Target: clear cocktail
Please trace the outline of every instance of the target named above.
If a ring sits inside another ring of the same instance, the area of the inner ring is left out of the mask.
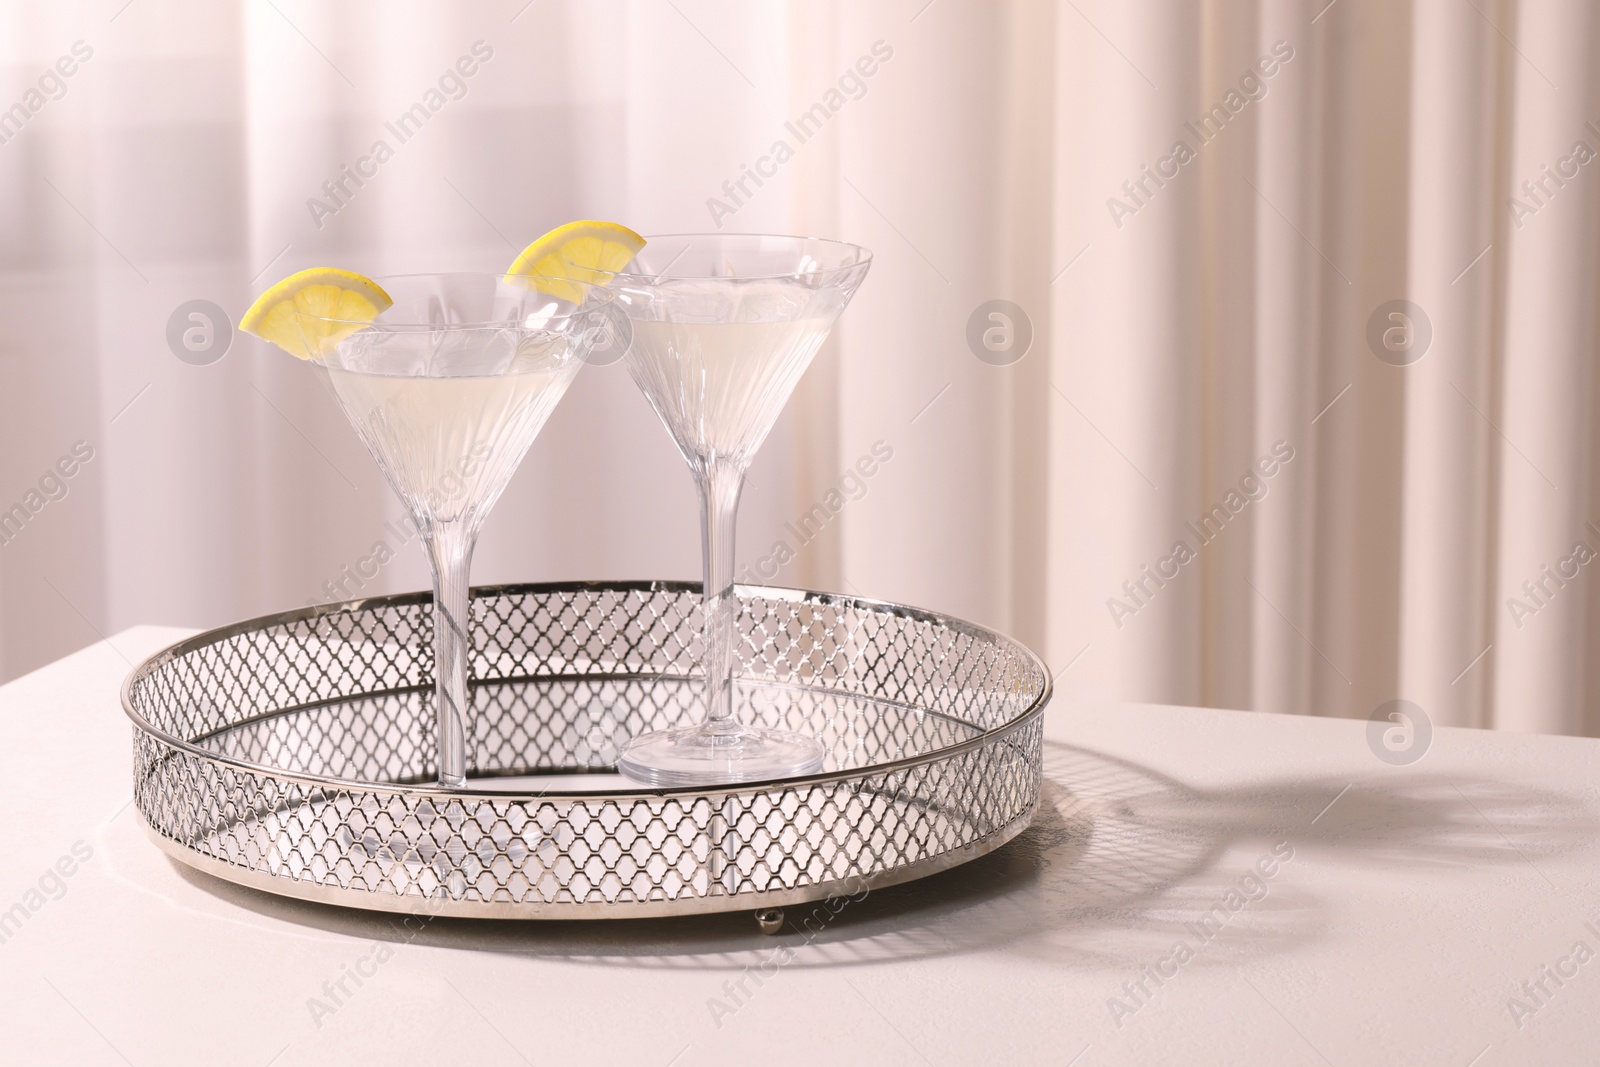
[[[869,269],[870,254],[855,245],[807,238],[718,235],[652,237],[631,266],[611,282],[618,309],[627,316],[633,334],[625,364],[689,465],[702,501],[705,719],[699,724],[641,735],[624,745],[617,767],[628,776],[657,786],[752,781],[808,773],[822,767],[823,747],[814,737],[738,721],[734,710],[735,628],[739,606],[733,583],[735,523],[745,472],[800,378]]]
[[[467,768],[465,733],[469,710],[469,577],[472,552],[482,525],[526,452],[608,323],[610,294],[601,287],[562,279],[560,298],[542,290],[532,277],[456,274],[378,279],[395,303],[374,319],[346,332],[324,316],[301,314],[308,338],[340,335],[332,344],[323,341],[313,357],[350,422],[415,520],[427,551],[434,582],[434,638],[438,775],[441,785],[463,786]]]

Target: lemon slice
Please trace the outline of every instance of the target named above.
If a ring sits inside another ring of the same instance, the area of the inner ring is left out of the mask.
[[[360,274],[335,268],[311,268],[289,276],[263,293],[246,312],[239,322],[239,329],[269,342],[302,359],[311,359],[330,349],[336,342],[363,328],[359,323],[370,322],[394,303],[378,284]]]
[[[583,220],[569,223],[552,230],[528,245],[507,270],[510,275],[526,274],[540,276],[533,284],[541,291],[574,303],[581,303],[584,295],[581,286],[546,280],[564,278],[587,283],[606,284],[614,273],[622,269],[647,243],[642,237],[626,227],[610,222]]]

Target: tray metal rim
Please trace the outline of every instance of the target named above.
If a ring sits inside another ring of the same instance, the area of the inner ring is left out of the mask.
[[[809,775],[724,784],[657,787],[638,785],[596,792],[517,792],[466,788],[450,789],[435,784],[393,783],[317,775],[244,760],[212,751],[157,727],[132,708],[132,687],[141,677],[172,659],[253,630],[377,607],[400,606],[431,602],[432,592],[423,591],[364,598],[270,613],[207,630],[172,644],[139,662],[124,679],[120,693],[123,712],[138,730],[167,747],[207,761],[246,772],[323,789],[359,787],[365,790],[434,797],[451,800],[491,800],[507,802],[590,800],[597,796],[633,799],[656,797],[667,799],[721,797],[752,792],[836,784],[868,774],[890,773],[947,760],[998,740],[1040,717],[1053,696],[1053,677],[1046,664],[1029,647],[1006,634],[943,613],[860,596],[784,587],[740,584],[736,588],[756,597],[863,607],[936,624],[958,632],[1002,640],[1033,663],[1045,683],[1032,703],[1012,719],[951,745],[886,762]],[[512,594],[594,591],[631,592],[698,592],[702,583],[665,580],[626,580],[622,581],[566,581],[473,586],[468,595],[473,599]]]
[[[269,895],[369,912],[494,920],[573,920],[666,918],[781,908],[890,887],[946,871],[988,854],[1010,842],[1030,825],[1040,803],[1037,794],[1026,810],[988,835],[959,847],[907,864],[889,867],[873,873],[780,890],[762,890],[681,897],[676,899],[617,902],[545,902],[469,901],[444,897],[428,898],[384,894],[290,878],[239,866],[188,847],[155,829],[140,811],[140,822],[147,836],[169,857],[205,875]]]

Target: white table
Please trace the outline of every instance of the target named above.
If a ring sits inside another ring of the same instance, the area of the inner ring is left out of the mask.
[[[820,934],[762,937],[748,915],[587,925],[434,920],[413,933],[389,918],[282,901],[189,873],[150,845],[130,804],[130,731],[117,697],[129,665],[187,632],[139,626],[0,689],[3,862],[0,872],[0,1062],[92,1064],[611,1064],[789,1063],[960,1064],[1440,1064],[1456,1066],[1600,1063],[1600,885],[1594,740],[1438,730],[1420,763],[1395,768],[1373,756],[1364,723],[1176,707],[1056,704],[1048,715],[1047,800],[1033,828],[1004,851],[922,884],[879,891],[812,925]]]

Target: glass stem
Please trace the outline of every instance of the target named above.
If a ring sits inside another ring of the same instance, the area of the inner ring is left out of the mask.
[[[706,718],[702,728],[709,733],[730,734],[738,729],[733,712],[732,686],[734,673],[736,626],[740,603],[734,594],[735,528],[744,473],[743,468],[715,461],[697,476],[702,506],[703,582],[703,613],[705,621],[705,685]]]
[[[434,635],[436,686],[436,723],[438,783],[446,788],[460,788],[466,783],[465,723],[469,710],[469,576],[476,534],[463,522],[436,524],[424,535],[434,583]]]

